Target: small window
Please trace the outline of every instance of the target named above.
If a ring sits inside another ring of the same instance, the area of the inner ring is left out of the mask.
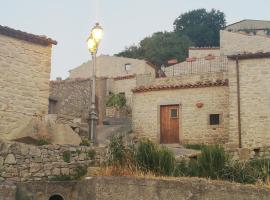
[[[125,65],[125,70],[128,71],[131,69],[131,65],[132,64],[128,63],[126,64]]]
[[[210,120],[209,118],[210,125],[219,125],[220,123],[220,114],[210,114]]]
[[[170,118],[178,118],[178,109],[170,109]]]

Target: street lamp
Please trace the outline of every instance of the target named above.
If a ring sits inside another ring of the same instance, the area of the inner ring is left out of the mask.
[[[93,67],[92,72],[92,85],[91,100],[91,104],[89,116],[89,139],[95,144],[97,144],[96,131],[96,126],[98,118],[98,116],[96,112],[95,100],[96,86],[96,55],[98,48],[98,47],[103,36],[103,30],[99,23],[96,23],[94,27],[92,29],[90,35],[87,40],[88,49],[91,54],[92,58]]]

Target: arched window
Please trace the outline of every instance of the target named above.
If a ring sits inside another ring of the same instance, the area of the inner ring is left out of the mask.
[[[51,200],[64,200],[64,199],[61,195],[55,194],[57,195],[53,195],[48,199]]]

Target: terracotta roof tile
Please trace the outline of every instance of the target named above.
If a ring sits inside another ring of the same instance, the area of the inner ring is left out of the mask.
[[[52,38],[48,38],[45,36],[41,36],[32,34],[18,30],[13,29],[5,26],[1,26],[0,24],[0,34],[15,38],[23,40],[34,43],[47,46],[48,45],[52,44],[56,45],[57,43],[57,41],[50,39]]]
[[[228,79],[224,79],[226,80],[218,80],[211,82],[213,81],[202,82],[198,82],[193,84],[189,83],[185,84],[178,84],[164,85],[160,85],[142,86],[138,87],[132,90],[132,92],[136,93],[152,91],[156,91],[173,89],[177,89],[194,88],[199,88],[210,87],[223,86],[227,86],[228,84]]]

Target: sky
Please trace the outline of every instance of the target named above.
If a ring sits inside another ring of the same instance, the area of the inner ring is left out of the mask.
[[[104,37],[100,45],[98,54],[112,55],[121,51],[130,45],[137,44],[142,39],[158,31],[169,31],[173,30],[173,23],[176,18],[183,13],[194,9],[205,8],[208,10],[214,8],[224,12],[228,24],[245,19],[249,19],[270,20],[270,1],[268,0],[199,0],[44,0],[0,0],[0,25],[8,26],[12,28],[40,35],[45,35],[58,41],[57,45],[53,47],[52,56],[52,60],[51,79],[53,80],[57,77],[67,78],[69,74],[68,71],[76,67],[89,60],[90,56],[87,49],[86,40],[95,22],[99,22],[102,26],[104,30]]]

